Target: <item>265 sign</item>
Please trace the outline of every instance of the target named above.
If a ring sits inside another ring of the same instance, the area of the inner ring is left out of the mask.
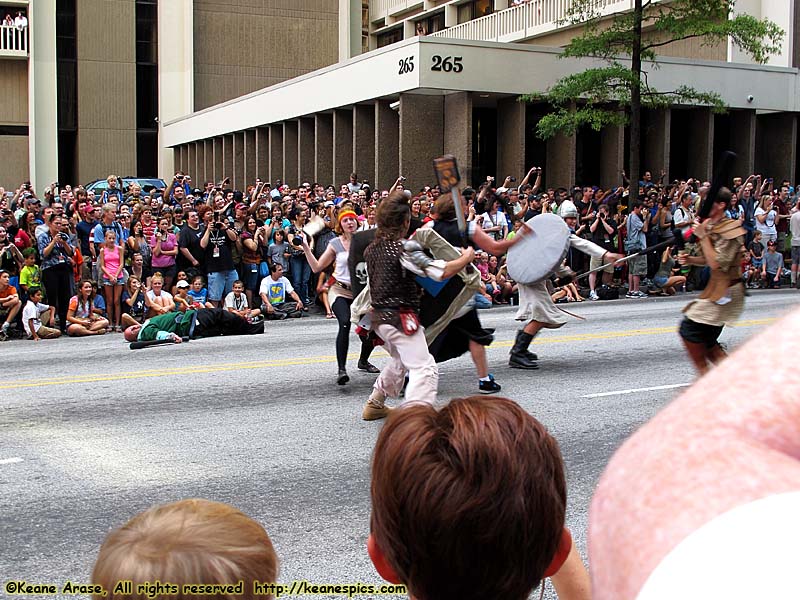
[[[432,60],[431,71],[436,71],[448,73],[452,72],[455,73],[461,73],[464,69],[461,56],[452,57],[448,56],[433,55]]]
[[[403,75],[403,74],[410,73],[414,71],[414,56],[410,56],[410,57],[399,60],[399,70],[398,74]]]

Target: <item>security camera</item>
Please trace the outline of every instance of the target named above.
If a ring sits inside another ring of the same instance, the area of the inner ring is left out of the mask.
[[[747,101],[748,103],[752,103],[754,100],[754,96],[752,95],[748,95],[747,97]]]
[[[390,109],[391,109],[394,111],[399,111],[400,103],[401,102],[397,101],[389,104]]]

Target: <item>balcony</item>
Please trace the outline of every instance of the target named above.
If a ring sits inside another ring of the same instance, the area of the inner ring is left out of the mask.
[[[374,21],[388,17],[392,17],[415,8],[422,8],[424,3],[423,0],[370,0],[369,7],[370,19]]]
[[[15,26],[0,25],[0,57],[27,58],[29,53],[28,34],[28,27],[24,27],[20,28]]]
[[[569,0],[529,0],[523,4],[516,6],[448,28],[429,35],[439,37],[481,41],[512,42],[520,41],[555,31],[563,26],[559,24],[567,17],[569,7],[573,3]],[[607,15],[631,9],[633,4],[632,0],[596,0],[596,8],[601,15]]]

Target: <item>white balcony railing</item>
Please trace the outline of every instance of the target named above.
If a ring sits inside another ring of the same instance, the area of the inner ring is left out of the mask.
[[[28,55],[28,27],[21,27],[4,25],[0,25],[0,56],[17,56],[24,57]]]
[[[411,9],[423,6],[423,0],[370,0],[369,5],[370,20],[375,21],[402,13]]]
[[[560,27],[559,23],[566,18],[573,0],[530,0],[522,4],[448,28],[430,35],[440,37],[482,41],[514,42],[526,39],[554,31]],[[633,5],[632,0],[596,0],[596,10],[604,15],[630,9]]]

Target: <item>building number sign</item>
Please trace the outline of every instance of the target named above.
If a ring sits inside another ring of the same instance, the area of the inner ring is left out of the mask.
[[[433,55],[430,70],[433,71],[449,73],[461,73],[464,69],[461,56],[454,57],[450,56]],[[415,68],[414,61],[414,55],[406,58],[399,60],[398,64],[399,68],[398,73],[400,75],[413,72]]]

